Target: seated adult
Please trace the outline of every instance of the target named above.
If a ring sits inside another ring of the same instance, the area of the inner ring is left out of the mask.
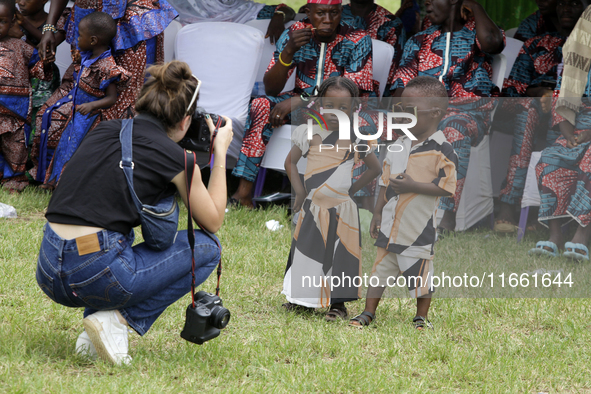
[[[251,20],[258,19],[270,19],[270,21],[265,38],[270,37],[271,43],[275,43],[285,29],[285,23],[294,19],[295,13],[293,9],[285,4],[273,5],[267,5],[250,0],[201,0],[195,3],[184,0],[171,0],[170,4],[176,9],[179,14],[179,19],[181,23],[186,24],[204,22],[224,22],[245,23]]]
[[[63,306],[84,308],[84,329],[76,344],[77,351],[116,364],[128,363],[131,359],[128,354],[128,326],[143,336],[165,309],[190,291],[192,279],[192,258],[186,231],[179,231],[172,246],[158,252],[143,242],[134,246],[134,228],[140,224],[140,218],[122,168],[122,147],[120,140],[121,120],[112,120],[100,124],[85,138],[67,166],[47,208],[45,229],[38,260],[36,277],[38,284],[49,298]],[[178,191],[186,206],[188,194],[185,177],[185,151],[177,144],[185,135],[195,110],[198,82],[185,62],[175,61],[148,68],[149,77],[141,90],[136,106],[139,115],[133,119],[132,143],[133,187],[142,204],[153,205]],[[219,130],[214,143],[215,160],[208,187],[204,185],[199,171],[194,172],[190,193],[192,217],[207,231],[216,232],[222,226],[226,202],[225,156],[232,137],[232,122],[226,117],[227,125]],[[200,230],[195,232],[195,279],[197,286],[206,280],[219,261],[220,251],[216,240]],[[214,127],[210,119],[208,124],[212,132]]]
[[[559,23],[556,13],[556,8],[559,0],[535,0],[539,10],[536,11],[521,22],[513,38],[515,38],[525,42],[530,39],[546,33],[556,32],[558,31]]]
[[[402,22],[407,35],[409,37],[419,32],[421,28],[420,11],[420,6],[417,0],[403,0],[399,9],[395,14]]]
[[[548,241],[539,241],[534,249],[530,250],[530,254],[539,254],[557,257],[559,249],[565,249],[563,256],[577,260],[589,260],[588,244],[591,237],[591,88],[590,78],[591,50],[588,44],[588,27],[591,22],[591,7],[587,7],[564,45],[564,66],[563,75],[559,80],[557,89],[559,93],[554,116],[562,135],[553,145],[543,150],[540,160],[536,167],[541,203],[537,219],[551,230]],[[564,223],[575,219],[577,228],[571,240],[563,244],[564,240],[561,228]]]
[[[279,127],[289,119],[292,109],[300,108],[308,104],[306,95],[312,95],[320,84],[330,76],[342,76],[355,82],[364,96],[373,94],[372,64],[372,49],[371,38],[364,32],[356,29],[341,21],[342,8],[340,0],[308,0],[307,18],[295,23],[283,33],[276,45],[276,49],[264,77],[264,82],[267,95],[253,99],[250,105],[242,145],[237,164],[232,174],[240,179],[238,189],[230,199],[230,203],[252,207],[252,188],[269,139],[275,128]],[[295,72],[296,74],[294,91],[283,92],[287,80]]]
[[[561,134],[552,127],[550,112],[551,99],[558,76],[558,67],[562,60],[562,47],[577,21],[589,3],[589,0],[560,0],[555,12],[558,17],[559,31],[544,34],[526,41],[523,46],[504,85],[504,94],[509,97],[521,97],[522,99],[505,99],[497,113],[505,119],[509,113],[515,114],[515,118],[510,115],[513,134],[512,150],[507,175],[500,192],[500,210],[493,229],[498,232],[515,232],[515,210],[520,204],[524,189],[528,169],[535,140],[545,134],[546,145],[552,145]]]
[[[384,8],[374,3],[374,0],[351,0],[351,3],[343,6],[342,11],[342,21],[356,28],[365,31],[373,39],[379,40],[390,44],[394,49],[394,53],[388,79],[388,81],[392,81],[394,74],[398,66],[406,40],[406,33],[401,20],[396,16]],[[387,85],[384,91],[385,94],[389,94],[391,86]]]
[[[434,25],[412,37],[407,41],[399,68],[396,73],[392,89],[397,89],[392,96],[399,97],[405,85],[416,76],[426,75],[436,77],[445,85],[451,98],[447,113],[440,124],[440,128],[456,151],[459,159],[456,192],[453,197],[442,197],[440,206],[445,212],[439,227],[452,232],[457,224],[455,218],[464,184],[470,157],[470,148],[479,144],[488,131],[493,104],[492,100],[482,100],[481,97],[490,97],[494,87],[491,79],[492,71],[490,54],[501,53],[504,47],[504,34],[489,17],[483,7],[474,0],[443,0],[428,2],[426,8],[427,16]]]

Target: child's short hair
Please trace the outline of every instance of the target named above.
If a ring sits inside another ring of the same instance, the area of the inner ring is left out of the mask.
[[[85,23],[91,35],[98,36],[101,45],[109,45],[116,35],[117,33],[117,25],[113,18],[107,13],[97,11],[91,13],[80,20],[80,24]]]
[[[16,13],[16,2],[13,0],[0,0],[0,6],[3,6],[7,8],[12,15],[13,17]]]
[[[422,93],[425,98],[430,98],[429,102],[432,107],[438,107],[445,113],[449,104],[449,100],[447,90],[443,84],[436,78],[429,76],[417,76],[407,83],[405,89],[416,89]]]

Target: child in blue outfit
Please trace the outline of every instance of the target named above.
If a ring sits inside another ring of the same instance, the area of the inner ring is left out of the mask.
[[[38,148],[34,146],[34,150],[40,152],[37,158],[38,168],[29,172],[35,175],[37,181],[44,183],[43,188],[52,189],[56,186],[64,167],[78,147],[84,136],[102,120],[102,111],[111,107],[117,101],[117,86],[125,83],[131,77],[128,72],[116,64],[110,49],[110,44],[117,32],[117,25],[110,15],[102,12],[93,12],[80,20],[78,42],[81,58],[79,63],[76,62],[66,71],[62,85],[42,107],[37,118],[37,129],[40,136]],[[59,141],[51,158],[51,148]]]

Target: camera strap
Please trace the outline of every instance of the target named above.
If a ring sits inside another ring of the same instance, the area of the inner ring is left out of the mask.
[[[217,133],[220,127],[221,127],[222,119],[223,118],[219,117],[215,125],[215,129],[211,138],[209,152],[211,152],[209,156],[209,160],[207,164],[207,166],[211,166],[211,161],[213,157],[213,152],[214,142],[217,135]]]
[[[190,151],[185,151],[185,170],[186,178],[187,198],[188,220],[187,230],[188,240],[191,248],[192,268],[192,281],[191,285],[192,307],[195,308],[195,258],[194,254],[195,250],[195,237],[193,225],[193,221],[190,198],[191,188],[193,175],[196,167],[196,157],[194,153]],[[221,249],[219,242],[213,234],[204,228],[198,221],[197,224],[205,234],[206,234],[213,240],[214,240],[220,250],[220,261],[218,262],[217,273],[217,279],[216,296],[219,296],[220,290],[220,282],[222,270]]]

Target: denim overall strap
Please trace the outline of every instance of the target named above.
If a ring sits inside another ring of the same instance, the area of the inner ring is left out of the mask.
[[[120,134],[120,140],[122,148],[122,159],[120,163],[120,167],[123,171],[135,206],[139,213],[142,211],[143,205],[135,193],[133,182],[133,172],[134,164],[133,162],[132,145],[133,119],[123,119]]]

